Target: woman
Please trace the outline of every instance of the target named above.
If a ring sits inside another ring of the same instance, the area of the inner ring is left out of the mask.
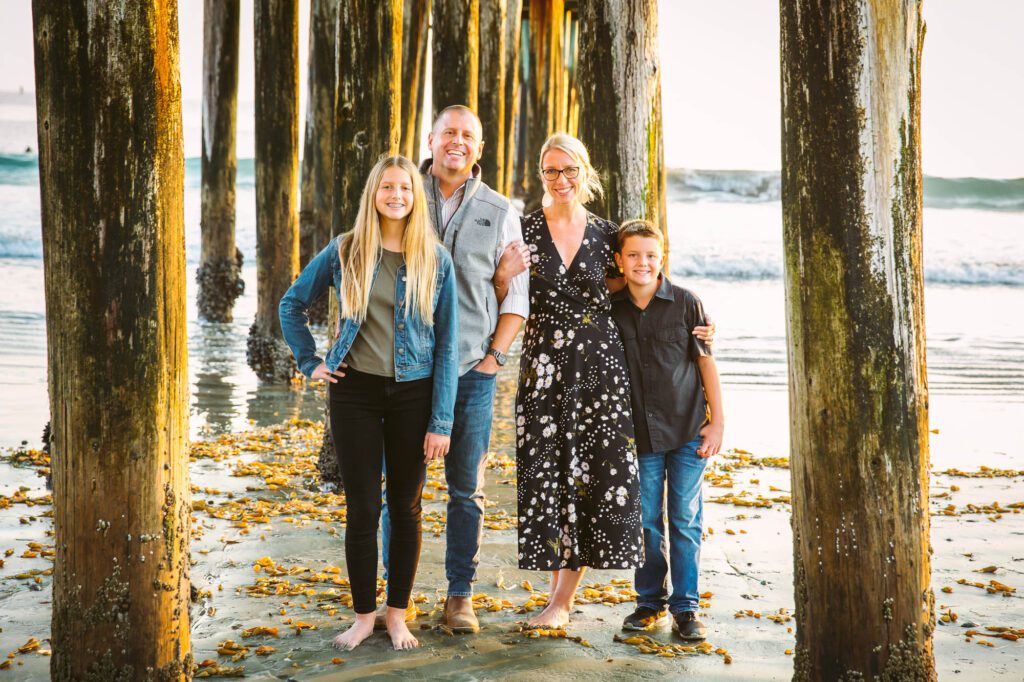
[[[588,212],[584,206],[601,188],[585,147],[577,138],[557,133],[546,141],[540,154],[540,174],[545,188],[545,207],[523,218],[523,233],[532,255],[530,282],[530,314],[525,331],[516,404],[520,568],[552,571],[552,588],[547,608],[528,623],[532,626],[564,627],[585,567],[629,569],[643,564],[638,468],[631,417],[628,372],[621,340],[610,314],[609,282],[618,278],[613,256],[617,226]]]
[[[447,455],[457,386],[456,293],[452,261],[435,236],[429,222],[421,177],[412,163],[399,155],[380,160],[368,176],[353,231],[331,241],[309,264],[281,300],[279,312],[283,331],[301,371],[310,378],[329,381],[330,423],[348,506],[345,554],[356,617],[353,625],[334,639],[337,647],[352,650],[373,632],[377,573],[377,529],[380,515],[382,457],[386,463],[386,492],[391,520],[386,628],[396,650],[419,646],[405,624],[405,615],[421,549],[421,499],[426,462]],[[316,356],[315,341],[308,328],[306,310],[333,285],[338,293],[341,319],[338,336],[324,360]]]

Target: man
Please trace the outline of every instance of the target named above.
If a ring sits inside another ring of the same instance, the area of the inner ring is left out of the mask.
[[[478,162],[483,152],[482,125],[473,110],[457,104],[440,111],[427,138],[432,157],[421,165],[432,224],[454,260],[458,294],[460,373],[450,450],[444,463],[448,493],[445,566],[448,585],[443,622],[455,632],[479,633],[479,623],[472,606],[472,584],[476,579],[483,525],[485,456],[489,445],[497,372],[529,311],[529,252],[523,243],[519,216],[509,200],[482,183]]]

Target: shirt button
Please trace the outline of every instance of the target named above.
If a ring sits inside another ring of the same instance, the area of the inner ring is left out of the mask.
[[[404,323],[399,323],[398,328],[400,330],[404,330],[405,326]]]
[[[405,350],[404,348],[399,348],[398,350],[399,354],[404,354]]]
[[[405,282],[407,280],[406,276],[402,276],[401,281]]]

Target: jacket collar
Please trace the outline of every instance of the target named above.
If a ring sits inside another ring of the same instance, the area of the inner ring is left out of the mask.
[[[464,195],[462,201],[465,202],[473,196],[482,184],[482,170],[479,164],[475,163],[472,168],[470,177],[463,186],[464,190]],[[430,187],[435,188],[439,192],[438,178],[432,174],[432,157],[423,160],[419,170]]]

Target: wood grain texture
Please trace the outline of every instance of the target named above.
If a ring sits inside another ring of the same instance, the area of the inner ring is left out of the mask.
[[[300,245],[300,266],[304,267],[330,240],[333,179],[333,142],[336,81],[336,40],[337,14],[340,0],[312,0],[310,7],[308,73],[308,98],[305,122],[302,165],[300,173],[300,202],[299,223]]]
[[[298,0],[256,0],[254,7],[255,34],[255,167],[257,250],[257,308],[247,345],[247,358],[249,365],[261,379],[268,381],[286,381],[295,373],[294,360],[283,340],[278,313],[279,301],[297,275],[299,270],[298,193]]]
[[[782,195],[787,306],[796,617],[798,621],[794,679],[837,679],[935,680],[932,645],[933,599],[930,582],[928,406],[921,255],[920,63],[924,29],[920,0],[786,0],[781,3],[782,143]]]
[[[526,99],[527,109],[524,123],[526,140],[521,186],[526,212],[532,211],[541,205],[543,189],[539,176],[539,152],[549,135],[564,129],[565,121],[558,116],[562,110],[561,103],[564,98],[565,72],[563,61],[564,0],[529,0],[529,53],[527,57],[527,82],[523,85],[528,88]]]
[[[581,4],[579,56],[580,138],[587,145],[593,164],[601,173],[606,194],[589,205],[591,210],[617,223],[630,219],[646,219],[655,223],[668,238],[665,202],[665,179],[657,11],[657,1],[596,0]]]
[[[402,43],[402,82],[401,95],[402,125],[400,153],[416,163],[420,153],[424,100],[424,87],[426,79],[426,54],[431,13],[431,0],[404,0]]]
[[[505,122],[506,38],[507,0],[480,0],[479,17],[479,70],[478,113],[483,129],[484,150],[480,162],[483,180],[489,186],[500,191],[505,164]]]
[[[505,31],[505,95],[504,118],[504,139],[497,143],[502,144],[504,148],[504,163],[500,177],[500,186],[495,189],[507,196],[512,196],[516,173],[517,155],[517,137],[519,133],[520,101],[521,97],[520,74],[520,54],[523,0],[507,0]]]
[[[432,0],[432,92],[433,108],[432,117],[436,117],[438,112],[451,105],[465,105],[476,111],[478,104],[479,50],[479,0]]]
[[[332,234],[337,235],[351,230],[358,212],[360,198],[370,170],[382,155],[398,154],[401,135],[401,101],[398,85],[401,81],[402,0],[384,0],[378,3],[367,0],[342,1],[338,17],[338,84],[335,114],[335,149]]]
[[[176,1],[172,0],[96,3],[79,0],[34,0],[33,5],[37,116],[46,304],[55,541],[51,675],[53,680],[183,680],[192,675],[188,616],[190,496],[186,445],[188,408],[183,194],[184,174]]]
[[[232,310],[235,300],[245,290],[241,276],[241,255],[235,244],[236,186],[236,126],[239,53],[239,0],[204,0],[204,30],[201,179],[201,262],[197,274],[197,308],[201,319],[218,322],[229,322],[233,320]]]

